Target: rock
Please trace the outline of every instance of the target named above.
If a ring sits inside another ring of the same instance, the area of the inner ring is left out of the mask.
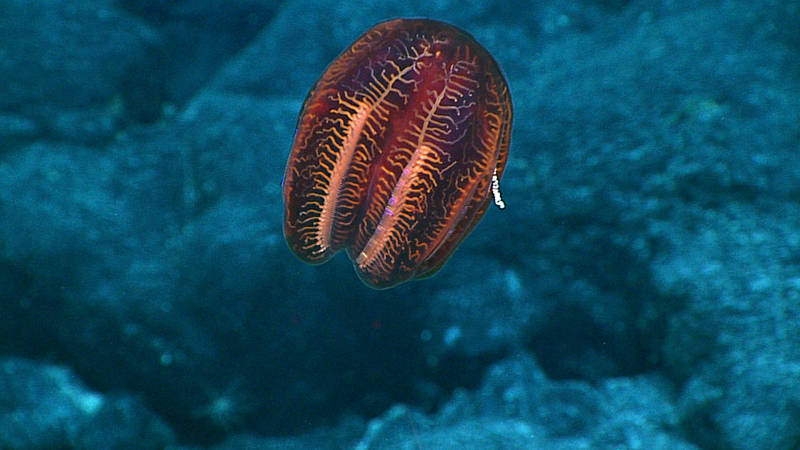
[[[2,358],[0,362],[0,446],[7,448],[60,448],[67,447],[90,448],[108,448],[131,447],[146,449],[157,449],[176,442],[171,430],[139,401],[129,396],[107,396],[88,389],[71,371],[63,367],[43,364],[17,358]]]
[[[155,56],[152,50],[159,37],[148,26],[115,8],[111,0],[102,0],[94,2],[39,0],[34,2],[9,0],[3,2],[3,14],[0,18],[0,41],[8,43],[3,50],[0,76],[4,81],[0,87],[0,112],[19,115],[36,124],[43,136],[94,145],[108,141],[124,122],[139,114],[137,105],[151,103],[160,104],[159,91],[153,88],[148,71],[140,70],[153,64]],[[127,96],[132,89],[136,91],[137,97]]]

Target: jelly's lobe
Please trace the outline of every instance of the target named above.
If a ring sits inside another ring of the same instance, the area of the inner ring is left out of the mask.
[[[440,268],[457,246],[482,217],[492,197],[493,181],[501,178],[508,155],[512,110],[508,87],[494,59],[468,34],[442,22],[420,19],[399,19],[375,25],[332,62],[308,95],[301,112],[284,179],[284,233],[291,250],[307,263],[321,263],[345,247],[362,281],[375,288],[389,287],[412,278],[426,277]]]

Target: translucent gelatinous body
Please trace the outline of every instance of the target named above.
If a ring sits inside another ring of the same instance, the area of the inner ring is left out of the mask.
[[[502,207],[498,184],[507,161],[512,121],[512,104],[506,82],[492,56],[467,33],[445,23],[422,19],[398,19],[375,25],[331,63],[308,95],[301,112],[284,179],[284,233],[291,250],[304,261],[314,264],[324,262],[340,249],[346,249],[362,281],[375,288],[388,287],[410,279],[428,276],[437,271],[482,217],[494,193],[496,203]]]

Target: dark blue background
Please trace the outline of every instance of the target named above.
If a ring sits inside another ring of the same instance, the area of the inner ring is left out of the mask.
[[[0,448],[14,448],[393,448],[661,448],[796,449],[800,442],[800,2],[779,0],[475,2],[416,0],[398,2],[346,1],[0,0]],[[282,238],[280,183],[301,101],[327,64],[366,29],[379,21],[406,15],[446,20],[472,33],[498,60],[511,87],[515,116],[509,164],[503,182],[506,211],[491,210],[436,277],[381,292],[360,284],[344,254],[323,266],[309,267],[292,256]]]

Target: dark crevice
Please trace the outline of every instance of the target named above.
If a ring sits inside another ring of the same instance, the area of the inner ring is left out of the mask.
[[[680,424],[680,428],[686,440],[704,449],[711,449],[726,450],[734,448],[730,443],[723,440],[725,433],[722,432],[712,418],[709,410],[701,410],[683,416]]]
[[[561,293],[566,298],[557,300],[545,325],[532,332],[527,341],[527,346],[535,355],[549,377],[555,379],[575,379],[592,381],[607,377],[630,376],[655,371],[663,365],[662,350],[667,330],[667,319],[673,311],[680,307],[679,299],[663,298],[653,285],[645,261],[638,261],[635,254],[623,246],[613,243],[611,237],[591,231],[593,226],[587,222],[579,225],[583,239],[566,241],[581,243],[571,250],[569,243],[564,246],[562,255],[570,273],[590,286],[590,290],[580,290]],[[603,303],[603,307],[595,307],[598,302]]]
[[[134,0],[120,0],[120,5],[129,12],[143,19],[159,32],[162,52],[170,57],[161,59],[157,73],[163,74],[162,82],[167,102],[180,108],[199,91],[230,58],[250,43],[277,12],[279,5],[260,2],[248,2],[226,5],[221,9],[215,4],[197,3],[188,1]],[[144,105],[144,113],[153,109]]]

